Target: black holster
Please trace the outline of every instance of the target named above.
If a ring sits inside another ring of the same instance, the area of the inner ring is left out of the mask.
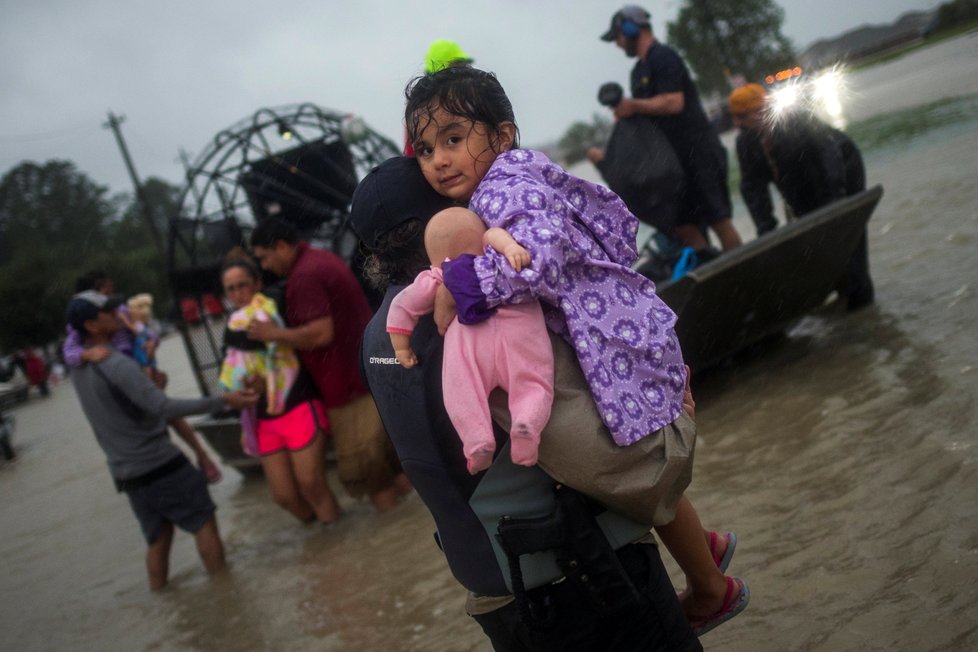
[[[555,488],[555,511],[547,516],[521,519],[504,517],[499,521],[497,537],[508,558],[514,596],[522,619],[527,626],[537,629],[546,629],[554,620],[553,605],[546,600],[538,601],[530,599],[524,586],[519,556],[546,551],[554,551],[557,564],[564,574],[562,581],[572,583],[599,614],[607,615],[638,605],[640,597],[596,520],[591,503],[577,491],[559,484]]]

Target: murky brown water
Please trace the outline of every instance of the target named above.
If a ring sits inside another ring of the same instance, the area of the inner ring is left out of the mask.
[[[852,316],[828,308],[804,320],[787,338],[760,356],[703,378],[697,389],[700,440],[691,496],[708,526],[736,529],[741,541],[731,571],[750,579],[753,598],[746,613],[702,639],[707,650],[978,650],[978,361],[975,253],[978,237],[978,121],[946,127],[866,156],[870,183],[883,183],[886,193],[870,224],[871,257],[879,304]],[[481,632],[462,612],[463,595],[432,543],[433,522],[416,496],[390,515],[376,516],[366,505],[346,503],[347,516],[333,529],[298,525],[267,499],[263,482],[229,470],[213,491],[233,573],[221,582],[206,580],[189,537],[178,534],[172,560],[172,588],[157,596],[146,591],[142,540],[125,499],[114,492],[99,451],[69,386],[61,385],[47,401],[36,398],[16,411],[19,460],[0,468],[0,648],[14,650],[104,649],[109,650],[488,650]],[[172,338],[162,346],[161,359],[173,377],[172,395],[192,395],[195,390],[180,343]],[[962,70],[978,71],[974,35],[947,45],[947,56],[966,55]],[[865,96],[894,70],[865,70]],[[923,52],[924,63],[904,62],[901,66],[947,65],[947,59]]]

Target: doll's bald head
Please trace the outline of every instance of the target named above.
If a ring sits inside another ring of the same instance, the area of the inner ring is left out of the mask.
[[[485,225],[475,213],[463,207],[451,207],[436,213],[429,221],[426,227],[424,240],[427,253],[432,264],[440,267],[442,262],[447,258],[453,259],[464,253],[479,255],[483,253],[483,236],[486,230]]]

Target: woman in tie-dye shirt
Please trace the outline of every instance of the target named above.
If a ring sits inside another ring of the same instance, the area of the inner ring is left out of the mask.
[[[324,406],[311,379],[301,368],[293,350],[280,345],[271,350],[262,342],[248,339],[246,331],[251,319],[270,320],[278,319],[278,310],[274,301],[261,292],[261,276],[256,266],[248,259],[232,259],[222,269],[222,282],[226,296],[237,309],[229,321],[224,338],[226,353],[219,382],[227,389],[233,389],[253,377],[262,378],[266,397],[252,412],[242,411],[243,445],[247,452],[260,457],[262,468],[274,501],[302,521],[334,522],[340,515],[339,506],[325,479],[325,438],[329,426]]]

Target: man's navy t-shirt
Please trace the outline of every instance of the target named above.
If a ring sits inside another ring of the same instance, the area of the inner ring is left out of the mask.
[[[666,135],[680,159],[688,160],[696,146],[707,137],[716,138],[715,130],[705,114],[696,88],[685,64],[677,52],[664,44],[655,42],[643,58],[638,60],[631,73],[631,90],[633,98],[644,99],[667,93],[683,92],[684,108],[679,114],[662,116],[651,116],[652,120]]]

